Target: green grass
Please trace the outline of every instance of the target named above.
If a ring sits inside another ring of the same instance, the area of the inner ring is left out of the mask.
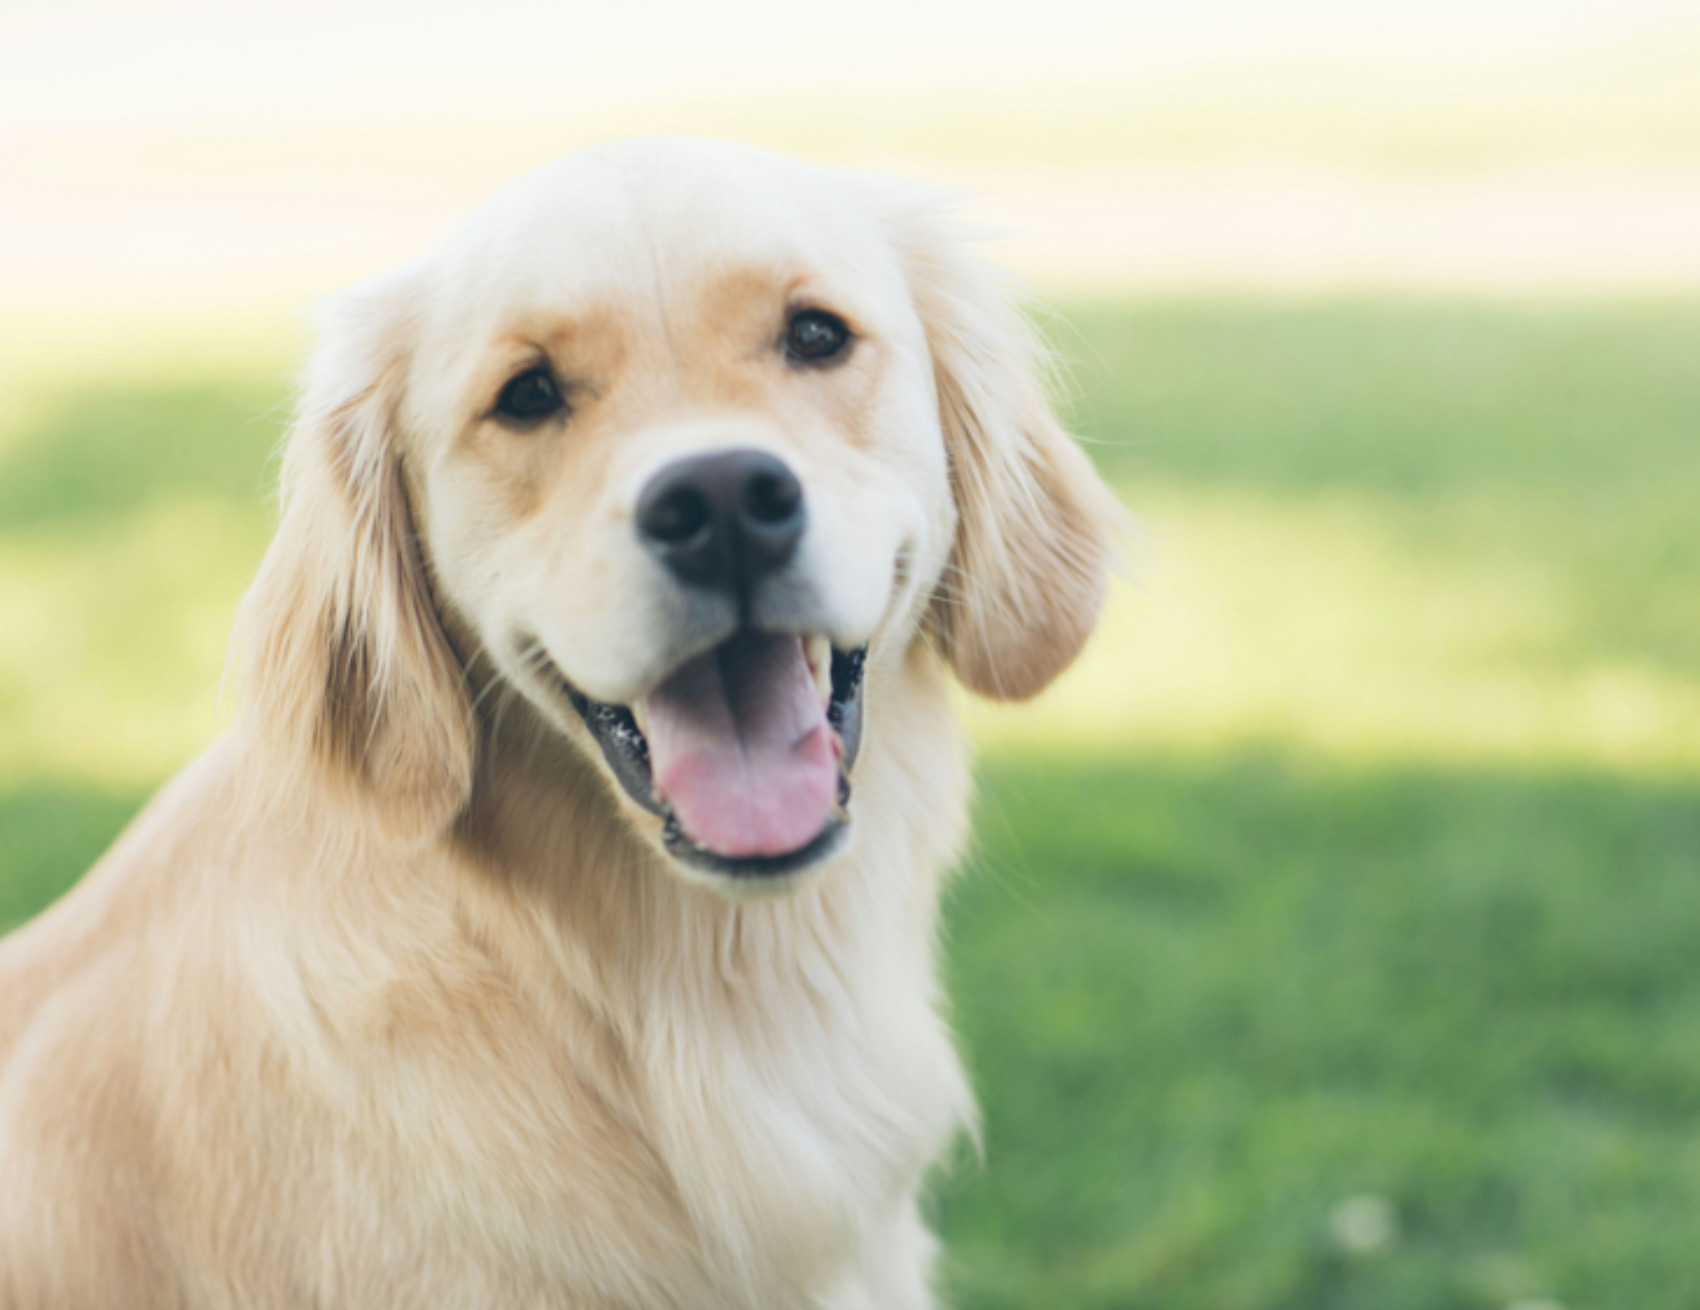
[[[38,782],[18,786],[0,795],[0,929],[32,917],[58,897],[98,858],[145,799],[144,795],[112,793],[96,787]]]
[[[1195,765],[999,760],[984,777],[980,868],[960,883],[951,914],[951,990],[985,1112],[986,1164],[951,1174],[937,1199],[959,1306],[1466,1310],[1544,1294],[1575,1306],[1692,1307],[1700,1266],[1700,994],[1700,786],[1644,786],[1606,777],[1435,771],[1347,772],[1268,757]],[[1388,1200],[1400,1232],[1383,1250],[1353,1255],[1330,1237],[1332,1211],[1361,1193]]]
[[[1547,308],[1188,306],[1131,314],[1114,309],[1082,312],[1059,343],[1085,389],[1079,423],[1105,468],[1126,485],[1137,505],[1141,479],[1278,497],[1289,503],[1350,498],[1373,507],[1377,524],[1413,554],[1466,561],[1473,572],[1513,564],[1560,580],[1572,611],[1568,647],[1572,656],[1652,658],[1700,675],[1700,624],[1694,616],[1700,549],[1695,497],[1700,486],[1700,309],[1685,303],[1558,312]]]
[[[1577,306],[1334,303],[1180,303],[1128,309],[1122,306],[1083,306],[1053,324],[1052,337],[1072,371],[1078,426],[1113,476],[1163,476],[1196,484],[1308,493],[1328,489],[1369,490],[1421,505],[1452,495],[1491,493],[1517,498],[1646,489],[1677,476],[1700,479],[1695,403],[1700,393],[1691,363],[1700,344],[1700,306],[1690,303]]]
[[[972,711],[986,751],[977,854],[952,895],[948,923],[950,993],[985,1111],[985,1158],[943,1172],[931,1204],[949,1247],[946,1281],[963,1310],[1032,1306],[1225,1310],[1482,1310],[1546,1296],[1579,1307],[1692,1310],[1700,1300],[1700,545],[1700,305],[1193,304],[1081,307],[1058,340],[1077,359],[1078,425],[1146,527],[1139,565],[1078,672],[1030,711]],[[28,917],[73,882],[155,784],[218,728],[217,682],[230,615],[269,531],[263,489],[288,387],[269,354],[218,366],[116,376],[63,361],[5,395],[0,440],[0,924]],[[1375,1249],[1354,1250],[1337,1232],[1339,1207],[1366,1195],[1391,1206],[1396,1231]]]

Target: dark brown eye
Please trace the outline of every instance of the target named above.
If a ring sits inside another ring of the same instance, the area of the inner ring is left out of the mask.
[[[498,416],[519,423],[534,423],[553,415],[565,407],[565,400],[555,379],[547,368],[538,367],[518,375],[505,385],[496,402],[495,411]]]
[[[792,361],[807,364],[821,364],[843,353],[851,341],[851,333],[844,321],[834,314],[817,310],[804,310],[793,315],[788,324],[784,341],[785,352]]]

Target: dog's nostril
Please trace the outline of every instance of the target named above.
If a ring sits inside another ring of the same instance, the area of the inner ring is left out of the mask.
[[[745,516],[757,523],[765,525],[783,525],[796,514],[801,500],[801,486],[788,473],[761,473],[751,480],[746,487],[742,499]]]
[[[680,486],[644,507],[641,526],[647,537],[664,544],[677,544],[690,541],[708,526],[712,517],[712,509],[706,497],[694,488]]]

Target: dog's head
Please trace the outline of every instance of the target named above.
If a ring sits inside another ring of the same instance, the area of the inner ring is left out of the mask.
[[[971,691],[1000,699],[1032,696],[1071,662],[1092,627],[1103,588],[1114,504],[1046,405],[1034,338],[988,271],[958,251],[911,188],[710,143],[660,140],[590,150],[519,181],[421,261],[346,292],[331,304],[286,458],[283,522],[243,616],[254,721],[372,803],[391,833],[415,837],[441,829],[466,805],[484,732],[472,684],[499,681],[602,762],[631,821],[687,874],[728,887],[773,886],[843,846],[865,705],[917,641],[930,641]]]

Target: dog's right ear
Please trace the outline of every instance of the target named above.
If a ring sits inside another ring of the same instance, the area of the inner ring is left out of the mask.
[[[399,840],[416,840],[441,830],[462,808],[470,792],[477,737],[462,669],[441,626],[414,528],[395,425],[414,316],[410,281],[405,271],[358,285],[329,302],[284,458],[279,529],[239,615],[237,647],[244,661],[243,692],[250,729],[341,794],[354,793],[374,810],[384,831]]]

